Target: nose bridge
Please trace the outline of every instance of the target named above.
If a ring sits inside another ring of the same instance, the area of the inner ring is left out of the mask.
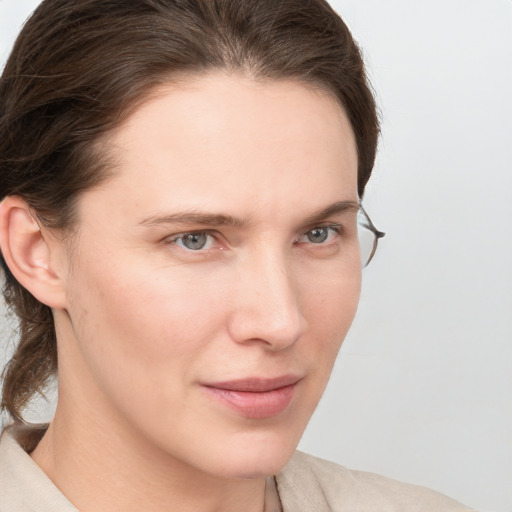
[[[268,246],[252,252],[244,262],[239,288],[240,292],[233,325],[233,335],[239,341],[260,340],[276,348],[283,348],[295,342],[307,326],[301,311],[297,284],[290,260],[283,251]]]

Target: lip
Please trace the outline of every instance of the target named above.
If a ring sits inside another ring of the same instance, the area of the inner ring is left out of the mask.
[[[212,398],[227,406],[246,418],[255,419],[261,419],[273,417],[278,415],[287,409],[295,395],[297,386],[301,378],[293,375],[288,375],[275,378],[248,378],[244,379],[202,384],[203,388],[208,394]]]

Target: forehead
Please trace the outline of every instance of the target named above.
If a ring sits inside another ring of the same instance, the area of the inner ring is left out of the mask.
[[[240,75],[228,75],[219,73],[194,78],[157,88],[108,139],[107,144],[114,151],[118,174],[112,182],[120,195],[137,197],[137,204],[150,209],[167,209],[171,206],[182,209],[210,206],[218,211],[226,211],[225,205],[237,208],[248,201],[256,206],[278,209],[279,203],[286,203],[288,207],[307,196],[313,190],[317,190],[319,205],[310,205],[318,210],[328,203],[349,199],[357,200],[357,152],[354,136],[346,115],[339,103],[326,91],[295,81],[256,81]]]

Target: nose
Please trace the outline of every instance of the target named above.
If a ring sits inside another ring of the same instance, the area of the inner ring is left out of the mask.
[[[284,257],[272,254],[268,251],[257,257],[253,257],[240,268],[237,281],[234,288],[233,305],[228,327],[231,338],[238,343],[261,343],[268,349],[273,351],[282,350],[294,344],[306,330],[307,322],[301,311],[299,285]]]

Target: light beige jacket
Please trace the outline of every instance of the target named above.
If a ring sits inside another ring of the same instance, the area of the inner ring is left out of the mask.
[[[402,483],[373,474],[348,470],[333,463],[304,454],[297,451],[292,459],[275,480],[283,512],[467,512],[471,510],[442,495],[424,488]],[[4,432],[0,440],[0,512],[78,512],[46,475],[32,460],[10,432]],[[274,508],[272,496],[267,496],[266,511],[271,512],[279,509],[279,504]]]

